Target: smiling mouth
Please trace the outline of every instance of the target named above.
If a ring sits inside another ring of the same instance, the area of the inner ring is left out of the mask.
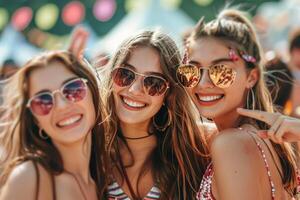
[[[61,128],[68,127],[74,125],[80,121],[83,117],[83,115],[81,114],[76,114],[78,115],[73,115],[73,116],[60,121],[57,124],[57,126]]]
[[[136,109],[141,109],[147,106],[147,104],[135,101],[132,100],[123,96],[121,96],[121,99],[124,105],[127,105],[125,106],[131,108]]]
[[[200,95],[198,94],[196,95],[198,100],[201,105],[212,105],[216,103],[220,100],[224,98],[224,95]]]

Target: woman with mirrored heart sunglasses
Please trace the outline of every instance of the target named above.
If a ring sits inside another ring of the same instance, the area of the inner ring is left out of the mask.
[[[199,114],[214,121],[218,129],[219,133],[211,137],[209,149],[211,157],[211,162],[207,168],[198,191],[197,200],[212,199],[216,200],[251,199],[263,200],[286,199],[292,199],[295,194],[297,186],[296,163],[290,144],[284,144],[277,141],[275,136],[271,139],[262,139],[257,134],[260,129],[266,130],[270,128],[270,124],[239,114],[237,108],[256,109],[273,113],[274,110],[271,99],[263,78],[262,52],[254,30],[251,23],[243,13],[237,10],[229,9],[221,12],[217,18],[207,23],[201,18],[187,40],[184,62],[176,70],[178,82],[185,87],[198,109]],[[281,116],[272,126],[279,128]],[[269,129],[270,134],[274,130]]]
[[[68,52],[64,51],[49,51],[32,59],[15,74],[12,78],[8,80],[5,101],[1,114],[1,138],[0,142],[1,152],[0,166],[1,170],[0,179],[0,199],[95,199],[103,199],[107,185],[105,171],[107,164],[105,149],[105,133],[108,126],[105,120],[106,112],[100,97],[98,83],[94,70],[86,63],[78,59]],[[56,190],[67,186],[69,190]]]
[[[111,183],[108,188],[108,197],[112,199],[117,198],[124,198],[124,193],[128,199],[179,199],[186,200],[195,199],[195,189],[199,187],[202,176],[194,176],[203,174],[207,161],[205,157],[206,153],[206,146],[203,135],[197,127],[194,108],[184,89],[176,80],[176,67],[180,64],[181,58],[175,42],[167,35],[158,31],[143,31],[126,40],[111,59],[110,64],[101,71],[102,77],[101,90],[105,104],[111,111],[112,128],[109,133],[113,139],[108,149],[112,167]],[[175,182],[173,177],[177,177]]]

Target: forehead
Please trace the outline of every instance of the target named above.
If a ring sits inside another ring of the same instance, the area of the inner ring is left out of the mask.
[[[52,62],[45,67],[38,68],[33,70],[30,74],[29,79],[29,92],[30,96],[42,90],[48,90],[52,91],[57,89],[60,88],[64,81],[73,77],[77,76],[69,70],[68,70],[66,66],[60,62],[54,61],[56,62]]]
[[[131,52],[128,61],[127,59],[127,63],[131,65],[135,68],[136,68],[136,71],[140,73],[153,72],[158,72],[162,73],[162,72],[159,53],[154,48],[150,47],[136,47],[138,48],[134,48]]]
[[[229,49],[227,45],[223,42],[215,38],[211,38],[207,37],[208,38],[203,38],[196,40],[192,40],[189,46],[189,55],[191,60],[201,61],[201,63],[204,62],[209,62],[214,59],[217,58],[225,58],[229,57]]]

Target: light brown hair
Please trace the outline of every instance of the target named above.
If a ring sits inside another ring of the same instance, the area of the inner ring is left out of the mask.
[[[0,172],[2,172],[0,178],[0,186],[4,184],[11,170],[17,165],[27,160],[31,160],[43,166],[51,176],[53,182],[53,176],[58,175],[64,171],[64,165],[59,151],[52,143],[51,138],[43,139],[39,136],[39,128],[34,117],[30,111],[26,106],[29,96],[29,78],[34,70],[45,67],[54,62],[61,62],[66,68],[79,77],[89,80],[87,84],[91,91],[96,115],[95,123],[92,129],[92,142],[90,162],[90,172],[97,186],[97,190],[98,199],[102,199],[102,197],[105,193],[106,184],[105,171],[106,161],[104,133],[106,129],[106,122],[102,120],[105,118],[105,111],[100,96],[98,84],[94,71],[85,63],[79,60],[67,51],[50,51],[32,59],[8,80],[4,100],[4,105],[2,105],[1,121],[2,125],[0,135],[0,145],[4,151],[1,155],[0,164]]]
[[[160,64],[164,75],[169,83],[170,87],[165,95],[164,106],[154,115],[159,119],[163,119],[167,118],[167,110],[168,108],[171,115],[171,125],[164,131],[154,130],[158,140],[157,147],[147,159],[152,161],[152,166],[147,165],[147,161],[144,165],[144,169],[140,174],[140,178],[143,174],[143,172],[152,168],[154,172],[154,180],[158,180],[158,186],[162,192],[160,199],[173,199],[182,200],[195,199],[196,193],[199,186],[207,164],[207,159],[202,156],[207,154],[207,150],[204,138],[203,132],[200,132],[196,124],[195,118],[196,110],[183,87],[176,82],[176,69],[182,60],[178,49],[175,43],[169,36],[158,31],[144,31],[130,38],[123,43],[111,60],[107,68],[107,73],[103,78],[103,92],[104,102],[107,102],[106,106],[111,110],[111,118],[112,128],[109,132],[112,138],[108,148],[111,156],[112,164],[118,166],[121,177],[125,177],[119,164],[120,156],[116,153],[118,137],[116,133],[121,132],[118,118],[116,114],[112,90],[112,77],[111,73],[114,68],[118,67],[124,63],[130,58],[131,52],[138,48],[145,47],[149,47],[157,51],[160,57]],[[162,108],[166,106],[167,109]]]

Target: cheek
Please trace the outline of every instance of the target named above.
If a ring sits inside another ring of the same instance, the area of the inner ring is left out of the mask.
[[[91,92],[88,92],[88,94],[86,100],[81,103],[83,103],[82,106],[83,106],[87,109],[86,110],[89,120],[95,121],[96,115],[95,107],[94,104]]]
[[[157,97],[152,97],[152,103],[153,109],[155,112],[155,113],[159,111],[159,109],[163,106],[164,100],[164,96],[159,97],[161,96]]]
[[[195,93],[195,89],[193,88],[186,88],[186,90],[189,95],[193,95]]]
[[[47,134],[51,136],[52,131],[51,130],[51,126],[50,121],[52,120],[50,119],[51,111],[47,116],[41,117],[35,117],[35,120],[34,120],[36,124],[39,128],[44,130]]]
[[[113,84],[112,87],[112,91],[114,95],[119,93],[123,88],[124,90],[124,87],[120,87],[115,84]]]

